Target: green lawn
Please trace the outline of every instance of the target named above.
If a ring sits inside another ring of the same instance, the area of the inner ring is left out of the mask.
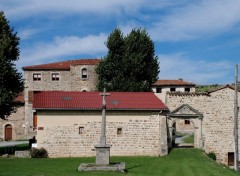
[[[126,173],[108,172],[78,172],[77,169],[80,163],[85,162],[94,162],[95,158],[79,158],[37,159],[29,158],[31,159],[7,158],[0,158],[0,175],[3,176],[71,176],[88,175],[113,176],[120,175],[139,176],[143,175],[152,176],[158,175],[165,176],[233,176],[240,175],[240,172],[236,172],[225,167],[217,164],[212,160],[205,156],[205,155],[202,151],[195,149],[173,149],[169,155],[164,157],[111,157],[111,162],[125,162],[127,171]]]
[[[183,138],[184,143],[194,143],[194,134],[191,134],[191,135],[185,138]]]

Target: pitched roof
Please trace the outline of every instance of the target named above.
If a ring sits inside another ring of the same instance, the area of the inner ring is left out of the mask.
[[[100,92],[78,92],[56,91],[42,91],[40,92],[34,92],[33,107],[35,109],[58,109],[62,110],[66,109],[85,110],[102,110],[102,96],[100,96]],[[106,96],[106,102],[108,110],[158,110],[168,110],[167,106],[151,92],[110,92],[110,96]]]
[[[231,88],[229,89],[235,90],[235,87],[231,85],[227,84],[227,85],[222,86],[213,90],[208,92],[209,93],[215,92],[226,88]],[[240,92],[240,90],[237,91]]]
[[[157,80],[156,82],[151,85],[156,86],[195,86],[196,84],[188,82],[181,80]]]
[[[71,60],[59,62],[50,63],[46,64],[34,65],[30,66],[26,66],[22,68],[24,71],[27,70],[70,70],[70,66],[79,65],[95,65],[99,63],[100,61],[100,59],[80,59],[76,60]]]

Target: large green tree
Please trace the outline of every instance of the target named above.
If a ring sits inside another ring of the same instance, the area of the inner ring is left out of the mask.
[[[150,37],[144,29],[138,28],[132,30],[127,36],[123,36],[123,34],[119,28],[116,28],[109,36],[106,45],[108,49],[107,55],[103,58],[98,66],[97,65],[96,71],[98,75],[99,82],[97,86],[98,90],[102,90],[105,86],[108,91],[125,91],[136,92],[151,91],[151,84],[157,80],[159,72],[159,68],[158,59],[155,55],[154,44]]]
[[[14,62],[18,60],[20,51],[19,50],[19,46],[18,48],[20,38],[17,35],[9,25],[9,23],[6,18],[3,12],[1,10],[0,12],[0,70],[0,118],[4,119],[8,117],[13,111],[14,113],[13,101],[23,89],[23,85],[22,74],[17,72],[16,66]]]

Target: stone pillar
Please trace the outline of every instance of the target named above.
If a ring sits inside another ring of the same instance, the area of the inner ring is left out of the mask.
[[[108,92],[107,94],[105,89],[104,87],[104,92],[99,95],[103,96],[102,107],[102,119],[101,130],[101,134],[99,144],[95,145],[96,153],[96,165],[109,165],[110,161],[110,149],[111,145],[107,144],[106,143],[106,101],[105,97],[110,95]]]
[[[159,129],[160,127],[160,151],[159,155],[162,156],[168,155],[168,149],[167,132],[168,128],[167,130],[167,124],[166,117],[164,116],[159,116],[160,123],[158,124],[160,124]]]

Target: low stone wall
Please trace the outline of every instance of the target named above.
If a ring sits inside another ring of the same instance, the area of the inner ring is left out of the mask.
[[[30,155],[30,151],[15,151],[15,157],[20,158],[30,158],[31,156]]]

